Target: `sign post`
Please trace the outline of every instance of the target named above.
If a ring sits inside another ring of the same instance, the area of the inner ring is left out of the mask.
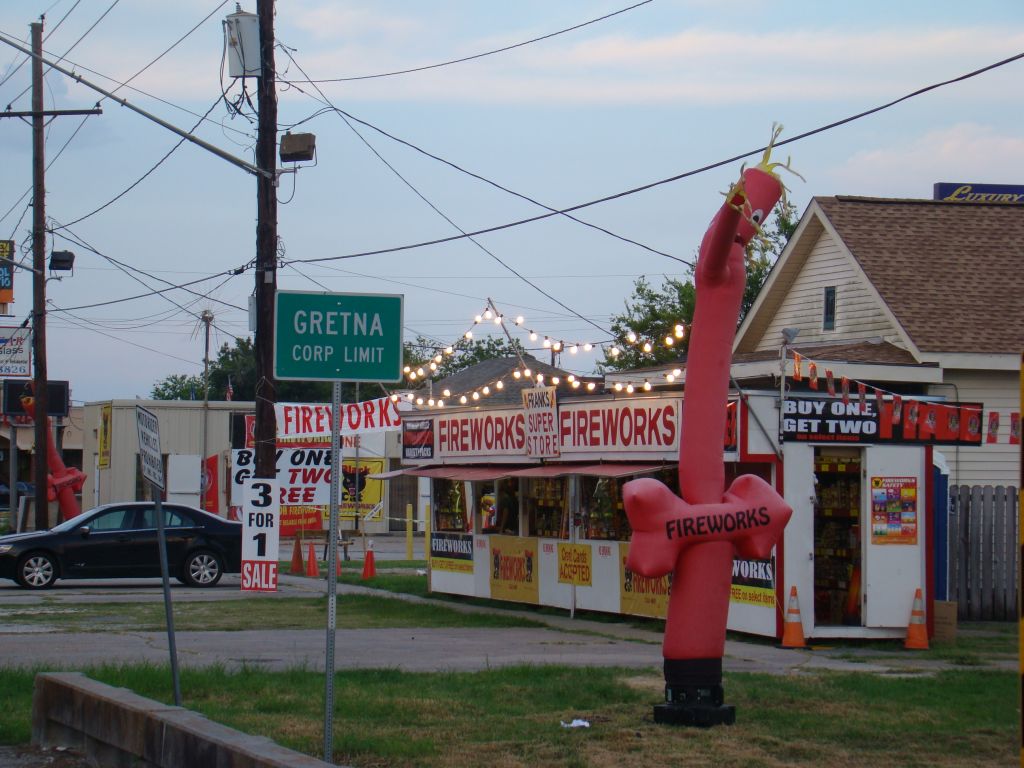
[[[274,375],[277,380],[328,381],[333,382],[331,413],[331,481],[327,557],[328,607],[325,665],[324,756],[329,762],[333,753],[333,727],[337,584],[337,547],[340,489],[342,476],[340,450],[341,382],[398,382],[402,380],[403,297],[399,295],[278,291],[275,295]]]
[[[177,659],[172,604],[170,590],[166,543],[165,525],[162,507],[162,497],[165,484],[164,480],[163,459],[160,444],[159,421],[155,414],[137,405],[137,426],[140,458],[143,476],[150,481],[154,501],[158,540],[159,559],[162,579],[170,661],[175,705],[181,706],[180,680]]]

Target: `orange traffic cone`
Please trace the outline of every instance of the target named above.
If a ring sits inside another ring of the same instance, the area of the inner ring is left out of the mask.
[[[313,543],[310,543],[308,547],[308,551],[305,575],[308,577],[319,578],[320,574],[319,573],[318,563]]]
[[[372,540],[371,540],[364,555],[364,561],[362,573],[362,579],[366,580],[376,576],[375,559]]]
[[[291,562],[290,574],[295,575],[303,575],[304,571],[304,567],[300,541],[296,537],[294,544]]]
[[[929,646],[921,588],[917,588],[915,594],[904,647],[910,649],[928,650]]]
[[[791,588],[788,607],[784,623],[784,629],[782,641],[782,648],[802,648],[806,647],[803,631],[796,586],[794,584]]]

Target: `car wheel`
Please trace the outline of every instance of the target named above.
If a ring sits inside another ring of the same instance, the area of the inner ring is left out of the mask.
[[[221,578],[223,571],[223,566],[220,558],[213,552],[206,550],[199,550],[188,554],[183,567],[183,579],[187,585],[195,587],[209,587],[215,585]]]
[[[19,561],[16,571],[16,580],[23,587],[30,589],[41,589],[50,588],[57,578],[57,567],[55,559],[49,554],[42,552],[34,552],[26,555]]]

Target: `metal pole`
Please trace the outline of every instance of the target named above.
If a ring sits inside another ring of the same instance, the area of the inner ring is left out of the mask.
[[[10,425],[9,440],[10,447],[9,454],[9,503],[10,523],[12,528],[16,527],[17,523],[17,509],[18,509],[16,488],[18,461],[17,429],[12,421]]]
[[[202,432],[201,479],[200,487],[201,495],[200,507],[205,510],[207,506],[207,496],[208,486],[206,468],[206,462],[208,454],[209,391],[209,361],[210,327],[214,316],[210,310],[204,310],[201,314],[201,319],[205,326],[205,344],[203,381],[204,385],[204,394]]]
[[[41,58],[34,57],[32,66],[33,206],[33,345],[34,367],[34,436],[35,528],[40,531],[49,528],[48,475],[47,456],[48,422],[47,373],[45,319],[45,253],[46,243],[45,220],[45,172],[43,98],[43,75]],[[32,50],[41,57],[43,26],[40,22],[31,24]]]
[[[329,520],[329,544],[327,548],[328,620],[326,640],[325,673],[324,752],[324,760],[333,764],[333,725],[336,617],[337,569],[337,544],[339,513],[340,484],[342,480],[340,449],[340,416],[341,382],[335,380],[332,389],[331,430],[331,474]]]
[[[359,500],[361,499],[359,470],[360,448],[361,439],[359,433],[355,433],[353,437],[355,444],[355,475],[354,486],[355,490],[354,507],[354,523],[356,532],[360,532],[360,517]],[[360,400],[360,387],[359,382],[355,382],[355,387],[354,400],[358,407]],[[362,532],[362,546],[365,562],[366,552],[365,532]]]
[[[163,588],[164,601],[174,698],[175,705],[181,707],[182,703],[173,618],[173,610],[170,591],[165,529],[162,507],[162,489],[155,484],[151,484],[151,491],[154,497],[157,522],[159,557]]]
[[[273,349],[276,282],[277,242],[276,154],[277,118],[274,47],[274,0],[257,0],[261,61],[261,74],[258,86],[258,127],[256,163],[262,172],[257,178],[257,240],[255,297],[257,310],[257,319],[254,343],[256,361],[255,402],[256,478],[276,478],[276,426],[275,422],[276,384],[273,377]]]

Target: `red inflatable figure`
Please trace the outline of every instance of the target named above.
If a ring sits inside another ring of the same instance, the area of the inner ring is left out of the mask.
[[[723,437],[725,432],[732,346],[745,284],[745,248],[782,195],[784,187],[769,163],[770,146],[759,166],[744,170],[739,181],[731,188],[702,241],[696,271],[696,304],[687,359],[679,467],[680,498],[658,481],[648,477],[627,483],[623,490],[625,508],[633,530],[626,567],[643,576],[657,578],[673,572],[663,648],[666,702],[655,707],[656,722],[705,726],[735,722],[735,708],[723,703],[722,668],[734,556],[767,559],[793,511],[769,484],[751,474],[737,478],[726,492],[724,485]]]
[[[51,430],[48,428],[46,453],[49,472],[47,494],[48,501],[58,501],[60,521],[67,520],[80,514],[81,508],[75,494],[81,492],[86,476],[78,468],[65,466],[55,447]],[[21,397],[21,403],[28,416],[35,418],[34,401],[33,397]],[[36,453],[38,461],[40,453],[37,445]],[[48,426],[51,420],[47,416]]]

